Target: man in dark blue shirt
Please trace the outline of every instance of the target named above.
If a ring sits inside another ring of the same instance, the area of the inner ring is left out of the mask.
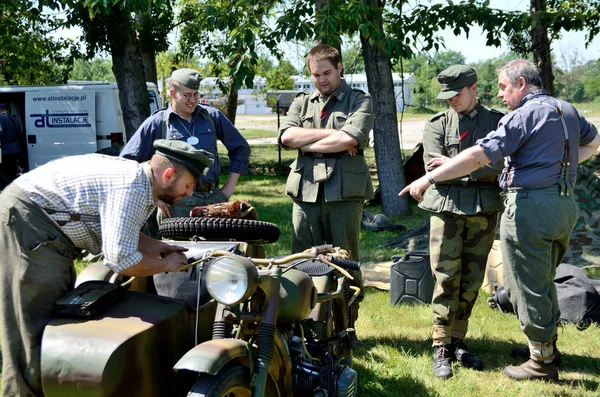
[[[162,202],[158,202],[159,220],[163,216],[188,216],[191,209],[198,206],[227,201],[233,194],[239,178],[241,174],[247,173],[250,151],[248,142],[222,112],[210,106],[199,103],[199,87],[202,77],[196,69],[185,68],[174,71],[169,81],[171,104],[165,109],[158,110],[145,120],[123,149],[120,156],[140,162],[149,160],[153,152],[152,145],[156,139],[174,139],[184,141],[199,149],[205,150],[213,154],[214,162],[197,186],[192,197],[185,197],[176,205],[170,206]],[[220,164],[217,149],[217,140],[221,141],[227,149],[230,162],[230,172],[227,180],[223,186],[219,188]]]

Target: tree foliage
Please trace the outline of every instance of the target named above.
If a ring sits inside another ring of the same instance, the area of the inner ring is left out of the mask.
[[[183,0],[181,4],[181,11],[178,18],[182,27],[180,40],[184,54],[199,53],[218,63],[224,60],[229,73],[228,86],[221,82],[220,87],[223,92],[229,92],[229,97],[227,109],[227,115],[234,123],[237,104],[237,91],[244,85],[249,88],[253,87],[256,67],[258,60],[258,47],[260,43],[270,49],[276,49],[276,42],[267,37],[270,31],[264,21],[264,16],[269,14],[275,3],[274,0],[256,0],[252,1],[238,0],[233,2],[221,0],[208,0],[204,2],[199,2],[191,0]]]
[[[286,60],[280,60],[277,67],[272,68],[267,72],[266,77],[266,88],[269,90],[292,90],[294,87],[294,80],[290,76],[299,74],[294,66],[290,62]]]
[[[115,77],[112,71],[112,61],[109,59],[94,57],[91,61],[87,60],[79,59],[74,62],[72,71],[69,76],[69,80],[90,81],[98,81],[115,82]]]
[[[53,84],[65,83],[73,62],[79,55],[76,43],[68,39],[60,39],[50,34],[60,28],[62,21],[50,13],[43,11],[42,5],[25,0],[14,0],[12,1],[3,1],[0,7],[0,66],[0,84],[24,85]]]

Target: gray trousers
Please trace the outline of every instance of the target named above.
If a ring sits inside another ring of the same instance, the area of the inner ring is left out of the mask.
[[[76,248],[60,228],[40,207],[29,200],[24,193],[13,182],[0,195],[0,248],[2,260],[0,267],[0,332],[3,364],[2,373],[2,396],[42,396],[40,365],[42,335],[45,326],[52,316],[54,302],[73,289],[76,275],[72,260],[78,256],[81,250]]]
[[[558,184],[547,188],[537,189],[520,189],[505,193],[505,210],[502,216],[500,229],[503,260],[505,289],[518,317],[523,331],[530,341],[545,343],[551,341],[556,332],[556,324],[560,317],[556,288],[554,281],[556,266],[560,264],[568,249],[569,238],[577,220],[578,206],[571,191],[569,196],[560,196]]]

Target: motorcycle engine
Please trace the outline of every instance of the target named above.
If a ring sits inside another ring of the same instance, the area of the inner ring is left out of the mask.
[[[357,372],[348,366],[340,365],[333,367],[330,365],[318,366],[306,361],[301,361],[294,369],[293,374],[294,390],[298,395],[316,397],[355,397],[357,394]]]

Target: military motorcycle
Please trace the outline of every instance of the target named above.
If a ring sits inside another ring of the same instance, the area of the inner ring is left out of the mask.
[[[265,258],[261,245],[235,241],[173,241],[188,248],[188,266],[165,276],[179,278],[165,296],[160,278],[125,278],[113,273],[101,263],[90,265],[79,275],[77,285],[84,285],[85,281],[102,280],[125,285],[128,290],[102,313],[91,317],[57,317],[48,324],[43,334],[41,365],[42,385],[45,397],[100,396],[162,397],[167,396],[356,396],[357,375],[351,366],[352,347],[348,336],[355,331],[348,327],[349,307],[360,291],[348,284],[350,276],[345,269],[358,268],[358,263],[345,260],[344,251],[330,247],[317,247],[307,252],[282,258]],[[193,297],[177,295],[183,289],[194,292]]]
[[[173,368],[177,371],[188,370],[199,374],[189,393],[189,397],[302,396],[326,397],[331,396],[357,396],[357,373],[351,368],[353,343],[350,335],[356,331],[348,327],[350,314],[349,307],[361,291],[349,284],[350,275],[345,269],[359,269],[358,263],[348,260],[345,251],[328,246],[320,246],[302,253],[280,258],[259,259],[235,255],[230,252],[215,251],[205,273],[206,285],[211,297],[218,302],[211,340],[199,344],[182,357]]]

